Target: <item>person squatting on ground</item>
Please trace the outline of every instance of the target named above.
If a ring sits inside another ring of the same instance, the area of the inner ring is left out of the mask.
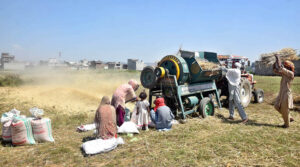
[[[148,130],[149,118],[149,114],[148,114],[150,111],[149,105],[150,106],[149,102],[147,100],[147,94],[145,92],[141,92],[139,96],[140,100],[136,102],[136,119],[135,123],[136,123],[139,129],[143,129]]]
[[[97,138],[108,139],[115,137],[115,136],[117,133],[116,121],[116,117],[115,108],[109,103],[111,103],[109,97],[105,96],[102,99],[100,104],[96,112],[94,121],[96,126],[96,136]]]
[[[291,89],[291,82],[293,81],[294,77],[294,72],[295,68],[293,63],[290,61],[285,61],[282,66],[280,59],[277,54],[276,57],[276,61],[273,66],[273,69],[274,73],[281,75],[280,90],[275,102],[274,106],[277,111],[282,115],[284,122],[283,128],[288,128],[289,126],[290,121],[294,121],[294,119],[290,118],[289,109],[293,109],[293,99]]]
[[[120,126],[124,123],[125,111],[125,103],[132,101],[137,99],[135,92],[138,89],[139,85],[136,80],[131,79],[128,83],[129,84],[123,84],[119,87],[117,88],[112,97],[112,101],[111,103],[115,108],[116,109],[117,125]]]
[[[153,123],[154,123],[157,130],[170,130],[172,126],[172,120],[175,118],[171,110],[168,106],[166,106],[164,102],[164,98],[160,97],[161,98],[157,98],[154,103],[155,103],[155,105],[154,110],[151,110],[150,112],[150,116]]]
[[[241,106],[240,93],[240,88],[241,74],[240,67],[241,69],[241,64],[237,62],[234,64],[236,68],[227,70],[226,77],[228,81],[229,97],[229,112],[230,114],[229,119],[234,119],[234,110],[236,106],[239,114],[243,121],[242,122],[242,123],[246,123],[248,120],[247,116],[242,105]]]

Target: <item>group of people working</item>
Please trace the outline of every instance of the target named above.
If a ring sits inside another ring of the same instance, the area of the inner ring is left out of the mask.
[[[97,137],[104,139],[108,139],[116,136],[117,132],[117,126],[121,126],[125,120],[126,112],[125,103],[132,101],[137,102],[131,117],[131,121],[135,123],[141,129],[148,130],[148,126],[151,124],[158,130],[169,130],[172,126],[171,121],[175,118],[169,107],[165,105],[164,98],[158,96],[154,102],[155,106],[153,110],[150,110],[150,105],[147,99],[147,95],[144,91],[140,93],[139,97],[136,96],[135,91],[140,87],[136,80],[130,80],[129,82],[118,87],[114,93],[111,102],[108,96],[103,97],[95,115],[95,121],[97,133]],[[285,124],[281,127],[288,128],[290,122],[295,120],[289,116],[289,109],[293,108],[293,100],[291,90],[291,83],[294,78],[294,64],[289,61],[285,61],[282,65],[277,55],[276,61],[273,67],[274,72],[282,77],[280,85],[280,90],[275,103],[275,108],[282,116]],[[229,95],[229,119],[234,120],[234,110],[236,106],[239,114],[242,119],[242,123],[247,123],[248,119],[240,100],[240,90],[241,70],[240,72],[241,64],[239,63],[235,63],[235,68],[226,70],[226,77],[228,81]]]
[[[291,82],[293,81],[294,77],[295,68],[292,62],[287,60],[281,63],[279,56],[275,54],[276,60],[273,66],[273,70],[275,74],[281,75],[280,89],[279,93],[276,99],[274,106],[277,111],[282,115],[284,122],[283,128],[288,128],[291,122],[295,121],[290,115],[289,109],[293,109],[293,99],[291,89]],[[228,81],[229,95],[229,111],[230,115],[228,119],[234,120],[234,110],[236,106],[239,114],[242,119],[242,123],[248,122],[248,118],[241,103],[240,98],[240,89],[241,73],[240,69],[242,65],[239,63],[235,63],[235,68],[226,70],[226,77]]]
[[[154,102],[155,106],[153,110],[150,110],[150,105],[147,99],[147,95],[144,91],[139,94],[139,97],[137,97],[135,91],[140,87],[136,80],[130,80],[128,83],[124,84],[117,88],[112,97],[112,100],[110,101],[109,97],[105,96],[103,97],[99,106],[96,112],[94,121],[96,125],[97,137],[104,139],[108,139],[116,136],[117,132],[117,126],[122,126],[125,120],[127,115],[129,114],[125,107],[126,102],[135,101],[136,103],[135,107],[132,113],[131,121],[135,123],[139,129],[148,130],[148,127],[150,124],[158,130],[169,130],[172,126],[171,122],[174,118],[173,114],[169,107],[164,104],[164,98],[160,97],[156,98]]]

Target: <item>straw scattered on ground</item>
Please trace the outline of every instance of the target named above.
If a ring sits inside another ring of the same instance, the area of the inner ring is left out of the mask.
[[[250,119],[249,123],[241,126],[239,115],[235,113],[236,121],[230,121],[226,119],[229,115],[226,108],[216,110],[215,116],[206,119],[194,118],[189,118],[186,124],[175,125],[171,131],[159,133],[153,130],[136,135],[138,141],[130,142],[131,137],[124,135],[125,144],[108,153],[88,157],[84,157],[80,149],[83,139],[92,135],[93,132],[79,133],[75,131],[78,125],[92,122],[95,110],[102,95],[110,95],[118,85],[132,78],[138,79],[140,73],[114,72],[105,73],[101,72],[72,72],[65,75],[57,73],[53,75],[23,75],[27,84],[20,87],[12,88],[8,87],[0,88],[0,115],[14,107],[22,111],[24,115],[29,115],[28,109],[33,106],[37,106],[45,110],[45,116],[52,119],[55,143],[44,143],[35,145],[16,147],[12,147],[5,145],[0,146],[0,166],[119,166],[245,166],[300,166],[300,113],[292,111],[291,114],[296,120],[289,129],[283,129],[279,127],[283,122],[281,117],[267,101],[261,104],[250,104],[246,111]],[[276,97],[279,87],[280,77],[254,77],[258,82],[257,86],[264,89],[269,98]],[[296,77],[293,83],[293,90],[294,94],[300,94],[300,78]]]

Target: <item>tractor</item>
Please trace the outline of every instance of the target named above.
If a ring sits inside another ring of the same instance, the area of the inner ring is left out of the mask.
[[[222,55],[218,55],[218,59],[221,65],[226,68],[235,68],[235,63],[238,62],[242,65],[241,70],[241,77],[240,94],[241,102],[243,107],[247,107],[251,100],[253,96],[254,98],[254,102],[257,103],[262,103],[264,100],[264,93],[262,89],[256,88],[255,87],[256,82],[253,77],[253,75],[248,72],[247,69],[250,68],[250,62],[247,57],[240,56]],[[229,94],[228,89],[228,84],[227,79],[224,77],[219,80],[218,80],[216,84],[219,89],[220,96],[224,96],[228,98]],[[225,100],[223,104],[223,105],[227,105],[228,100]]]

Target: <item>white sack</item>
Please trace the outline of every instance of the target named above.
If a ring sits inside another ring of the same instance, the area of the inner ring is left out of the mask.
[[[124,144],[124,142],[122,138],[120,137],[116,138],[113,138],[105,140],[101,139],[99,139],[88,141],[82,144],[82,147],[85,153],[88,154],[96,154],[101,153],[108,152],[114,149],[119,145],[117,144]]]
[[[12,136],[12,144],[15,145],[36,144],[35,143],[35,141],[33,137],[31,124],[30,121],[30,120],[22,118],[16,117],[15,116],[11,126],[12,132],[11,130]]]
[[[32,129],[33,133],[34,139],[39,142],[54,142],[54,140],[52,135],[51,120],[49,118],[45,118],[41,119],[32,119],[31,122]]]
[[[138,129],[137,128],[136,124],[130,121],[129,122],[125,122],[119,127],[118,132],[119,133],[139,133]]]
[[[77,129],[78,132],[84,132],[92,130],[95,130],[96,129],[96,125],[93,123],[94,124],[89,124],[78,126]]]

